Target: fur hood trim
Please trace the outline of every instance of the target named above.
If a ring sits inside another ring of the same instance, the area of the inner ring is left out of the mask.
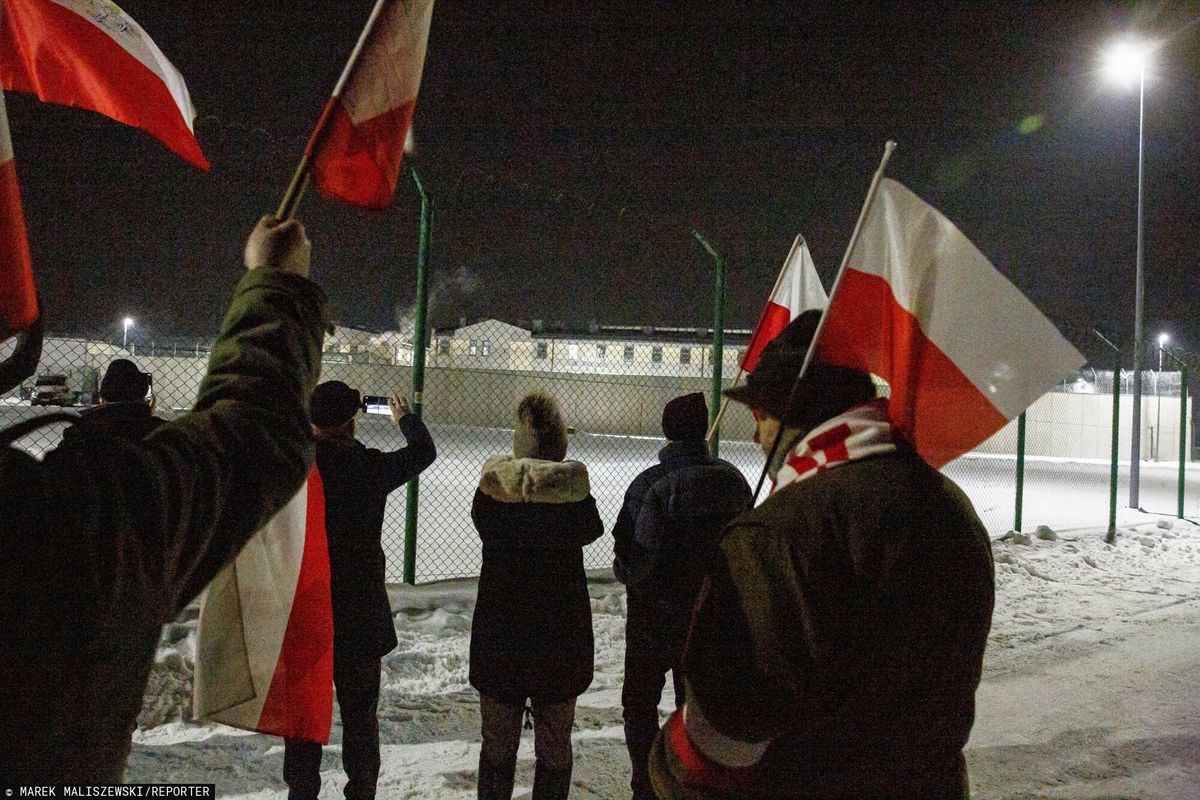
[[[478,489],[497,502],[516,503],[531,502],[544,503],[568,503],[583,500],[590,494],[590,485],[586,466],[581,462],[572,460],[560,462],[503,455],[490,458],[484,464]]]

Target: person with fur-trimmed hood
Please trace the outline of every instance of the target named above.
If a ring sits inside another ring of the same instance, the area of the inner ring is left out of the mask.
[[[573,762],[571,740],[576,698],[591,684],[594,666],[592,621],[582,550],[604,532],[590,488],[587,469],[581,462],[566,460],[567,430],[555,400],[546,394],[532,393],[519,402],[512,454],[487,459],[472,505],[472,516],[484,548],[471,634],[469,680],[480,693],[482,738],[478,778],[478,798],[511,798],[523,711],[530,700],[534,729],[536,759],[533,800],[557,800],[568,797]]]
[[[631,787],[634,800],[654,800],[647,770],[648,756],[659,727],[658,708],[668,671],[672,673],[677,709],[684,703],[683,674],[680,662],[694,602],[725,525],[752,505],[751,491],[743,474],[729,462],[710,456],[707,444],[708,411],[703,393],[696,392],[671,399],[662,410],[662,429],[668,441],[659,453],[659,463],[638,474],[629,487],[613,530],[615,575],[626,585],[628,609],[622,699],[625,736],[631,760]]]
[[[925,463],[892,427],[867,373],[814,361],[792,393],[822,312],[800,314],[765,350],[746,384],[725,393],[759,413],[756,439],[768,454],[777,435],[780,444],[767,469],[775,485],[770,498],[728,525],[696,607],[683,662],[687,694],[684,709],[669,718],[651,752],[650,773],[655,792],[666,800],[707,798],[878,799],[964,800],[968,795],[964,747],[969,737],[994,599],[994,578],[989,539],[969,500],[955,484]]]

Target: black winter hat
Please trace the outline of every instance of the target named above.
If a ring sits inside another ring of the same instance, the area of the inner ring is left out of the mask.
[[[360,393],[341,381],[332,380],[321,383],[314,388],[310,403],[310,418],[313,425],[323,428],[334,428],[350,420],[361,407]]]
[[[812,362],[799,386],[794,403],[788,407],[788,399],[797,376],[802,368],[810,344],[820,322],[822,311],[809,309],[798,316],[764,347],[757,365],[745,384],[724,391],[725,396],[786,423],[805,427],[819,423],[858,404],[874,398],[876,394],[875,386],[868,374],[860,370]]]
[[[534,392],[522,399],[517,408],[517,421],[514,431],[513,453],[516,458],[530,458],[554,461],[564,461],[567,449],[567,430],[556,402],[552,397],[540,392]]]
[[[144,400],[151,384],[151,379],[149,375],[140,371],[131,359],[117,358],[110,363],[100,383],[100,396],[107,402],[130,402]]]
[[[674,398],[665,405],[662,416],[662,430],[669,441],[703,440],[707,434],[708,410],[703,393],[696,392]]]

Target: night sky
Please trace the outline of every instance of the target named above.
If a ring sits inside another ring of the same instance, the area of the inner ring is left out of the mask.
[[[886,139],[899,142],[888,172],[944,212],[1089,355],[1101,356],[1087,332],[1095,325],[1123,342],[1132,340],[1137,172],[1137,94],[1106,82],[1100,71],[1102,47],[1125,32],[1145,33],[1163,41],[1147,83],[1145,203],[1146,337],[1165,329],[1191,350],[1200,350],[1199,205],[1200,3],[762,4],[653,4],[440,2],[436,5],[414,128],[419,150],[410,158],[435,197],[433,322],[496,317],[517,323],[707,325],[712,315],[712,261],[690,235],[696,227],[726,256],[729,267],[727,325],[752,327],[794,235],[804,233],[826,285],[831,283]],[[84,111],[47,106],[10,92],[9,113],[35,265],[51,331],[118,337],[121,317],[132,314],[144,339],[213,334],[238,275],[245,236],[259,214],[273,210],[373,2],[198,2],[123,0],[120,5],[142,25],[185,76],[198,112],[197,136],[214,169],[204,175],[143,134]],[[413,298],[419,202],[406,173],[390,210],[369,213],[308,195],[299,213],[314,244],[313,275],[330,293],[337,318],[345,324],[384,330]]]

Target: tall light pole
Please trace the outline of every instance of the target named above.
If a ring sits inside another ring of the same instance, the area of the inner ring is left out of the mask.
[[[1161,425],[1161,392],[1159,386],[1163,364],[1163,349],[1169,338],[1168,333],[1160,333],[1158,340],[1159,357],[1155,383],[1156,409],[1156,421],[1153,448],[1153,457],[1155,461],[1160,461]]]
[[[1141,453],[1141,372],[1144,346],[1143,329],[1144,284],[1143,275],[1143,182],[1144,160],[1144,112],[1146,64],[1149,48],[1145,44],[1122,42],[1112,48],[1107,55],[1107,70],[1109,75],[1128,86],[1136,78],[1139,89],[1137,216],[1135,287],[1135,316],[1131,448],[1130,471],[1130,507],[1139,508],[1140,459]]]
[[[133,318],[126,316],[123,321],[123,348],[128,353],[128,335],[129,329],[133,326],[134,322]]]

